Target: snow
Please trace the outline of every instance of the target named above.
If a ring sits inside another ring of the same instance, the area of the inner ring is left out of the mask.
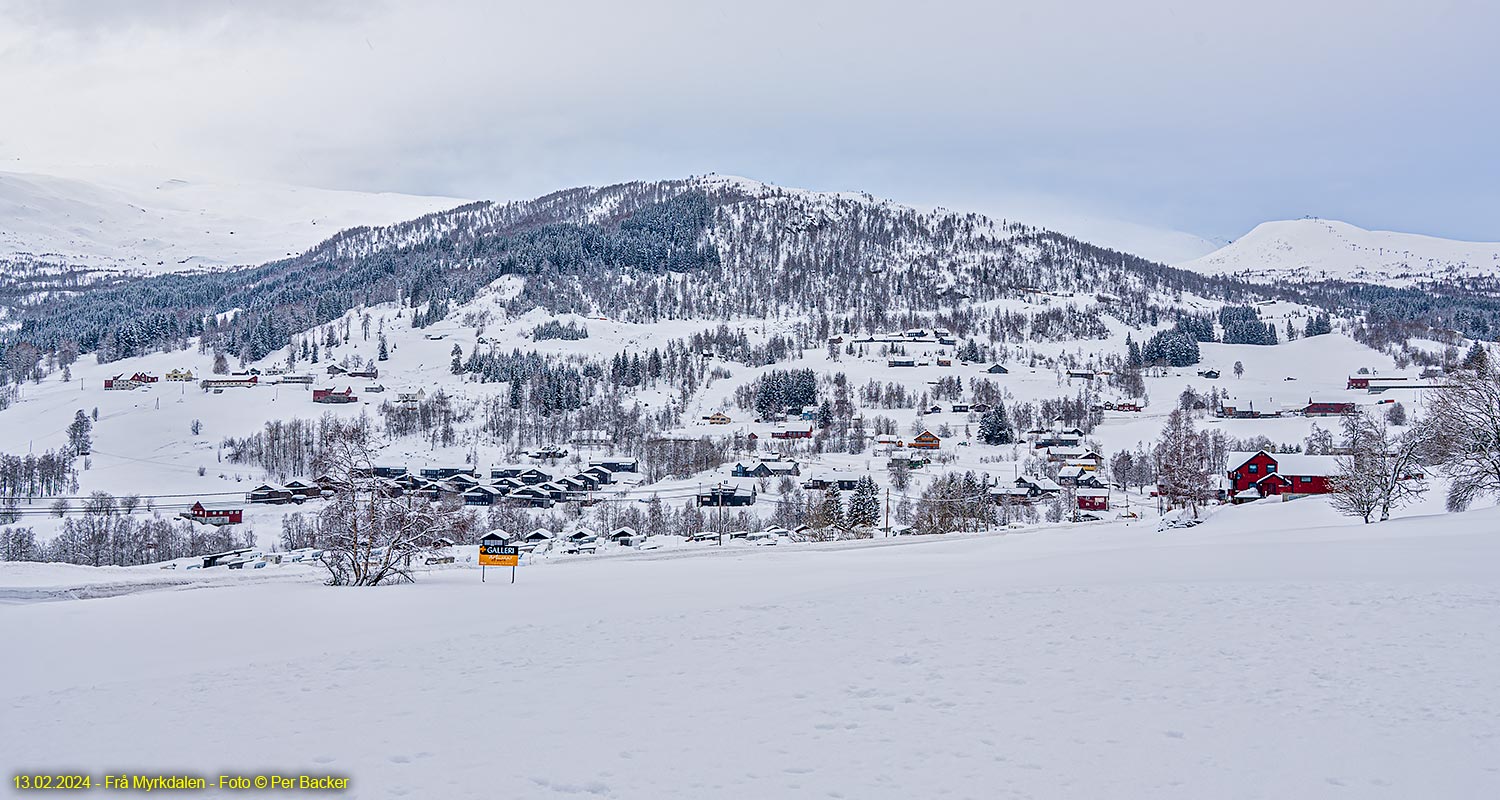
[[[1221,509],[1200,527],[1158,534],[1150,524],[1109,523],[1013,534],[649,553],[522,566],[517,583],[480,581],[471,565],[429,573],[413,585],[374,590],[325,588],[314,579],[238,582],[184,591],[171,587],[107,598],[0,606],[0,640],[13,644],[3,665],[1,747],[12,764],[204,773],[273,771],[349,775],[353,796],[694,798],[709,797],[989,798],[1484,797],[1500,792],[1493,747],[1500,730],[1500,686],[1488,673],[1500,651],[1497,510],[1363,526],[1334,515],[1319,499]],[[0,585],[9,585],[16,565],[0,564]]]
[[[25,256],[52,264],[156,273],[257,264],[295,255],[348,227],[393,224],[468,202],[452,198],[330,190],[266,183],[242,182],[228,183],[146,169],[55,168],[58,174],[0,171],[0,260]]]
[[[992,189],[980,204],[980,210],[992,220],[1017,222],[1062,233],[1079,240],[1164,263],[1183,261],[1208,254],[1217,247],[1217,243],[1193,234],[1122,219],[1080,208],[1074,203],[1041,196],[1000,192],[996,194]],[[950,210],[939,206],[913,206],[876,198],[869,194],[856,192],[821,192],[769,184],[755,179],[730,175],[708,175],[695,178],[696,182],[706,187],[725,187],[735,189],[756,198],[778,195],[790,195],[806,200],[836,200],[862,202],[938,214]]]
[[[1207,274],[1232,275],[1259,282],[1346,280],[1407,286],[1421,279],[1434,277],[1495,276],[1500,273],[1500,243],[1463,242],[1414,234],[1365,230],[1345,222],[1317,219],[1264,222],[1238,240],[1202,257],[1175,263],[1177,267]]]

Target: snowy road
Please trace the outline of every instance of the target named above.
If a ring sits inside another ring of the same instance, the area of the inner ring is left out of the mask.
[[[603,559],[522,569],[519,584],[481,583],[471,570],[438,574],[411,586],[363,592],[288,580],[0,607],[1,749],[8,769],[154,770],[215,776],[222,771],[332,772],[353,778],[349,797],[862,798],[1121,798],[1500,797],[1500,574],[1500,514],[1493,509],[1456,516],[1257,533],[1293,518],[1279,505],[1232,510],[1196,530],[1166,534],[1114,525],[1022,536],[952,538],[919,546],[789,551],[761,548],[710,558]]]

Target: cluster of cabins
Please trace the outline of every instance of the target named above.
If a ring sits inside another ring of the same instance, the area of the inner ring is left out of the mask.
[[[988,412],[993,407],[985,403],[976,403],[972,404],[964,403],[953,403],[948,410],[954,413],[967,413],[971,412],[980,413]],[[943,413],[945,409],[939,405],[933,405],[923,410],[923,413],[934,414],[939,413]]]
[[[559,502],[589,502],[591,493],[608,484],[616,483],[618,473],[635,473],[639,467],[633,458],[604,458],[590,462],[587,468],[570,475],[557,476],[533,466],[516,465],[491,468],[487,479],[481,479],[479,470],[469,467],[432,467],[413,472],[403,466],[376,466],[371,469],[371,476],[382,490],[392,496],[412,494],[434,501],[449,497],[460,498],[465,505],[482,506],[509,504],[548,509]]]
[[[587,503],[591,493],[617,481],[617,473],[638,471],[636,459],[606,458],[590,462],[588,468],[560,477],[532,466],[502,466],[491,469],[487,479],[481,479],[479,469],[468,467],[429,467],[414,472],[403,466],[374,466],[368,471],[376,490],[389,497],[411,495],[432,501],[455,497],[467,505],[490,506],[506,503],[547,509],[559,502],[581,501]],[[293,479],[280,484],[261,483],[245,494],[246,501],[255,504],[285,504],[332,496],[344,485],[338,477],[324,474],[309,480]],[[212,524],[233,524],[240,521],[237,509],[232,519],[196,508],[183,516]]]
[[[1080,470],[1079,474],[1064,475],[1061,471],[1056,481],[1046,476],[1024,475],[1017,477],[1011,485],[1001,484],[990,488],[989,493],[997,504],[1006,503],[1018,505],[1028,505],[1053,499],[1063,492],[1065,486],[1070,488],[1078,512],[1104,512],[1110,509],[1110,492],[1106,483],[1093,470]]]
[[[930,331],[924,328],[913,328],[898,332],[871,334],[861,337],[848,333],[840,334],[829,338],[828,343],[832,345],[841,345],[847,341],[857,344],[865,344],[884,343],[888,344],[927,343],[945,346],[957,346],[957,340],[949,329],[938,327]]]
[[[492,544],[511,545],[528,552],[553,543],[562,543],[564,553],[594,553],[603,541],[624,546],[633,546],[643,539],[633,527],[623,526],[602,534],[586,526],[579,526],[570,530],[556,532],[546,528],[537,528],[525,534],[511,534],[502,529],[495,529],[480,537],[480,544]]]

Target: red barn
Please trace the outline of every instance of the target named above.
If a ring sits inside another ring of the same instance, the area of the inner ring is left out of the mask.
[[[1230,498],[1237,503],[1274,495],[1290,496],[1328,493],[1332,490],[1330,479],[1340,474],[1336,457],[1295,454],[1276,454],[1261,451],[1229,453],[1227,460]]]
[[[142,384],[158,382],[158,377],[141,372],[136,372],[131,378],[131,380]]]
[[[813,429],[810,427],[806,430],[793,429],[780,431],[773,431],[770,436],[774,439],[811,439],[813,434]]]
[[[1309,398],[1309,403],[1301,411],[1306,416],[1337,416],[1348,415],[1356,413],[1356,404],[1352,402],[1320,401],[1313,401]]]
[[[1076,494],[1078,511],[1109,511],[1109,491],[1105,489],[1082,488],[1077,490]]]
[[[243,511],[241,508],[223,507],[207,507],[199,500],[182,516],[195,521],[216,525],[242,524]]]
[[[313,390],[313,402],[317,403],[332,404],[352,403],[357,401],[357,397],[352,394],[352,387],[347,387],[343,392],[339,392],[333,389],[317,389]]]

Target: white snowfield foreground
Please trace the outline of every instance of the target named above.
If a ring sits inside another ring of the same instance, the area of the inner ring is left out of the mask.
[[[476,568],[434,572],[413,585],[372,590],[323,588],[310,570],[300,579],[232,580],[97,599],[0,605],[0,748],[9,771],[76,769],[188,774],[333,773],[353,779],[347,797],[498,798],[1475,798],[1500,796],[1500,509],[1357,526],[1312,501],[1226,509],[1194,529],[1168,532],[1117,523],[1003,536],[935,537],[885,546],[753,548],[706,557],[583,559],[522,568],[516,585],[499,569],[482,585]],[[0,563],[0,586],[62,587],[62,576]]]

